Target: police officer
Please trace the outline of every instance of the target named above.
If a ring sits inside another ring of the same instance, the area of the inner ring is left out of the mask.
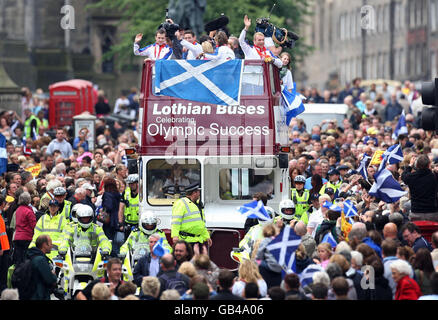
[[[59,205],[59,210],[61,214],[65,216],[66,219],[71,220],[71,212],[72,202],[67,200],[65,200],[67,193],[66,189],[63,187],[56,187],[53,192],[54,198],[58,201]]]
[[[101,256],[106,256],[110,254],[112,249],[111,243],[106,236],[102,228],[92,222],[94,213],[91,207],[84,205],[76,209],[76,214],[78,222],[77,224],[69,224],[64,230],[63,235],[63,239],[59,247],[58,251],[60,255],[65,256],[70,246],[74,248],[77,246],[87,244],[91,246],[95,254],[98,248],[102,249]]]
[[[138,174],[130,174],[127,178],[128,187],[126,189],[123,196],[123,202],[121,202],[121,209],[119,210],[124,210],[125,234],[125,239],[127,239],[131,232],[132,228],[136,228],[139,223],[139,203],[138,182],[139,178]]]
[[[52,259],[58,255],[58,248],[61,243],[63,239],[63,232],[64,228],[68,225],[68,220],[64,215],[60,214],[59,207],[59,202],[55,199],[49,201],[49,210],[45,214],[41,216],[36,225],[34,229],[34,233],[32,241],[29,246],[30,248],[35,246],[35,242],[38,237],[43,234],[49,235],[52,240],[52,250],[48,257]]]
[[[324,186],[320,189],[320,193],[321,195],[325,193],[327,187],[328,188],[332,188],[334,191],[334,198],[336,199],[339,192],[340,191],[338,191],[342,183],[340,179],[340,174],[338,170],[336,169],[331,169],[328,173],[329,181],[323,185]]]
[[[293,201],[289,199],[284,199],[280,202],[279,207],[279,215],[275,220],[278,227],[281,228],[286,224],[289,225],[291,220],[293,220],[295,216],[295,205]]]
[[[258,240],[263,238],[263,229],[268,223],[273,223],[275,215],[275,211],[269,206],[265,206],[265,210],[269,213],[270,219],[266,220],[261,220],[263,219],[258,218],[258,223],[250,228],[243,239],[239,243],[239,249],[231,251],[231,257],[236,261],[240,262],[244,259],[250,260],[253,253],[254,247],[257,241]]]
[[[200,200],[200,195],[201,193],[199,183],[195,182],[185,188],[185,196],[174,202],[172,210],[171,232],[171,236],[174,243],[179,240],[184,240],[193,245],[199,244],[204,245],[207,241],[209,247],[213,244],[205,224],[205,217],[202,203]],[[202,247],[200,247],[200,253],[202,253]]]
[[[142,249],[149,251],[149,238],[153,233],[158,233],[163,240],[163,245],[172,253],[172,249],[167,241],[165,233],[157,228],[158,220],[156,216],[153,212],[148,210],[142,213],[138,223],[138,228],[134,229],[130,234],[128,238],[125,242],[120,249],[120,256],[125,257],[130,250],[133,256],[137,256]]]
[[[299,220],[304,213],[309,209],[310,205],[310,194],[309,190],[304,189],[304,185],[306,181],[305,177],[301,175],[297,175],[294,180],[295,188],[291,188],[291,198],[295,205],[295,218]]]

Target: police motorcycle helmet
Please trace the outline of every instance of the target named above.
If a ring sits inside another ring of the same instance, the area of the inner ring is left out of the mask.
[[[139,179],[139,175],[137,174],[131,174],[127,177],[126,181],[128,184],[137,183],[138,183]]]
[[[78,203],[74,205],[71,210],[71,216],[72,220],[74,223],[78,223],[77,214],[77,210],[83,206],[87,206],[81,203]]]
[[[269,215],[270,218],[265,220],[260,218],[258,218],[258,220],[259,224],[264,225],[266,225],[273,222],[275,215],[275,211],[272,207],[268,206],[266,206],[264,207],[266,211]]]
[[[157,227],[159,223],[159,220],[153,212],[148,210],[142,213],[140,218],[139,221],[139,229],[145,234],[150,236],[151,235],[157,231]]]
[[[281,201],[279,205],[279,213],[280,215],[283,219],[288,221],[292,220],[295,214],[295,205],[293,201],[289,199],[285,199]]]
[[[295,184],[296,182],[305,184],[306,182],[306,178],[302,175],[297,175],[294,180]]]
[[[94,213],[92,208],[90,206],[86,205],[81,205],[83,206],[78,207],[76,211],[77,220],[79,225],[83,228],[85,229],[89,228],[92,222]]]

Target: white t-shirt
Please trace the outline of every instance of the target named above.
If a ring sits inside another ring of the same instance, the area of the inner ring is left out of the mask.
[[[283,84],[283,85],[287,90],[291,92],[293,88],[294,87],[292,74],[290,70],[287,70],[287,71],[286,75],[282,78]]]
[[[240,280],[236,282],[235,282],[232,288],[232,293],[239,296],[242,296],[246,284],[244,281],[240,281]],[[259,292],[261,296],[261,297],[265,297],[267,294],[267,285],[265,281],[266,280],[260,279],[257,282],[259,288]]]
[[[118,98],[115,103],[114,113],[116,114],[120,112],[121,110],[120,106],[123,105],[129,106],[130,102],[127,98],[121,99],[123,98]]]
[[[217,54],[205,54],[205,59],[208,60],[230,60],[235,59],[235,55],[233,50],[231,50],[228,46],[224,45],[218,48]]]
[[[311,214],[310,214],[307,226],[309,228],[313,228],[312,236],[314,239],[316,232],[317,226],[322,223],[322,222],[324,218],[322,213],[321,208],[316,211],[315,211]]]

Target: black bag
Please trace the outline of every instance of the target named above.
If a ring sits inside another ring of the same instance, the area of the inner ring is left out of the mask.
[[[16,267],[11,277],[11,283],[13,288],[17,288],[19,293],[19,300],[30,300],[36,289],[35,281],[32,281],[33,270],[32,269],[32,261],[33,257],[26,260],[22,263]]]

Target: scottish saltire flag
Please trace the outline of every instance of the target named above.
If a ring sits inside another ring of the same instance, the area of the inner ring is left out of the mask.
[[[325,242],[329,243],[332,247],[333,248],[335,248],[337,245],[337,243],[332,233],[330,231],[326,233],[326,234],[323,238],[321,242],[321,243],[325,243]]]
[[[388,203],[394,203],[407,193],[406,191],[403,191],[400,185],[394,178],[391,172],[388,169],[384,168],[379,171],[374,175],[375,181],[369,191],[369,194],[378,198]]]
[[[388,148],[383,154],[383,160],[380,165],[378,171],[382,170],[388,163],[391,164],[395,164],[400,162],[403,161],[403,155],[402,148],[400,144],[396,144]]]
[[[406,123],[405,111],[403,110],[402,114],[401,114],[396,127],[392,135],[392,139],[396,140],[400,134],[407,134],[408,132],[407,126]]]
[[[345,217],[350,218],[358,215],[358,209],[356,208],[351,200],[347,200],[343,202],[343,209],[345,216]]]
[[[372,158],[366,154],[364,154],[362,159],[360,163],[360,165],[357,171],[361,174],[364,179],[368,180],[367,162]]]
[[[311,264],[305,268],[299,276],[300,280],[300,283],[302,287],[303,288],[313,283],[313,274],[317,272],[321,272],[325,271],[323,267],[317,264]]]
[[[7,171],[8,158],[6,150],[6,139],[4,135],[0,133],[0,174],[1,174]]]
[[[296,92],[296,85],[294,82],[294,87],[292,88],[292,92],[290,92],[285,88],[283,89],[282,94],[282,104],[283,106],[286,110],[286,122],[288,126],[293,118],[297,116],[305,111],[305,108],[302,100],[306,98],[300,94]]]
[[[153,251],[154,254],[159,257],[162,257],[164,254],[169,253],[169,250],[163,246],[163,238],[160,238],[154,246],[152,251]]]
[[[244,64],[242,59],[235,59],[233,60],[157,60],[155,63],[155,93],[159,95],[171,96],[183,99],[213,104],[226,105],[240,105],[241,76]]]
[[[266,247],[268,251],[272,254],[278,263],[282,268],[284,272],[296,272],[295,263],[295,252],[301,242],[301,237],[296,234],[292,228],[288,225],[286,225],[277,237],[274,238]]]
[[[238,210],[241,214],[245,214],[248,218],[255,218],[260,219],[266,221],[270,220],[272,218],[266,210],[261,200],[257,201],[258,200],[255,200],[238,208]]]

